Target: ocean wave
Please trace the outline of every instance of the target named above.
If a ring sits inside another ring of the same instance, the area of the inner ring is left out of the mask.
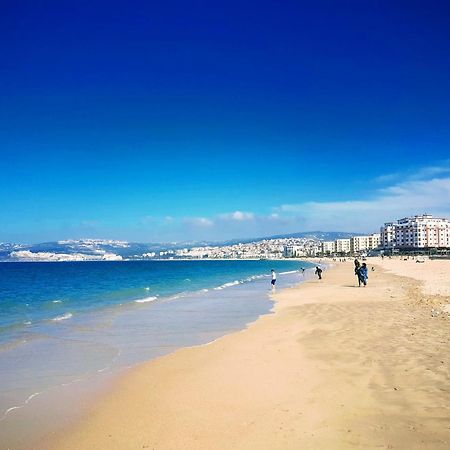
[[[221,290],[230,287],[240,284],[244,283],[244,281],[242,280],[236,280],[232,282],[225,283],[222,285],[214,288],[214,290]]]
[[[4,420],[8,415],[11,411],[19,409],[21,409],[26,405],[35,397],[41,394],[41,392],[36,392],[32,394],[28,396],[28,397],[23,403],[23,404],[17,406],[13,406],[5,410],[2,417],[0,418],[0,422]]]
[[[62,300],[53,300],[52,303],[62,303]]]
[[[144,289],[147,291],[151,290],[150,289],[150,287],[145,287]]]
[[[66,313],[66,314],[59,316],[56,317],[50,320],[54,321],[60,321],[69,319],[74,316],[73,315],[72,313]]]
[[[288,274],[299,273],[299,271],[298,270],[294,270],[292,271],[280,272],[280,276],[281,274],[283,275]]]
[[[249,277],[245,279],[245,281],[250,282],[259,279],[266,278],[271,275],[263,274],[261,275],[254,275]]]
[[[190,295],[195,294],[195,291],[190,292],[188,291],[184,291],[173,295],[167,298],[170,300],[175,300],[181,298],[187,297]]]
[[[148,297],[143,299],[139,299],[134,301],[136,303],[145,303],[154,301],[158,298],[155,296],[151,296],[153,297]]]

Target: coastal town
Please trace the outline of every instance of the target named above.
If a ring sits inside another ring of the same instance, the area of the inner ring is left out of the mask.
[[[28,248],[24,246],[12,247],[9,243],[5,248],[8,261],[54,261],[58,262],[71,261],[114,261],[137,260],[222,259],[274,259],[320,257],[373,256],[384,254],[388,255],[401,253],[446,254],[450,253],[450,220],[425,214],[402,218],[394,222],[387,222],[380,227],[380,232],[366,235],[356,235],[327,241],[318,233],[311,233],[301,237],[284,237],[260,239],[249,242],[238,242],[227,245],[221,244],[211,245],[181,245],[169,247],[161,243],[160,248],[149,251],[142,250],[144,247],[124,241],[89,239],[59,241],[57,250],[50,251],[47,247]]]
[[[324,241],[316,237],[268,239],[247,243],[241,243],[225,246],[213,246],[186,248],[143,255],[150,258],[184,258],[201,259],[205,258],[216,259],[269,259],[315,257],[320,256],[364,256],[372,254],[407,252],[424,252],[434,249],[438,252],[447,252],[450,248],[450,220],[443,218],[436,218],[431,215],[424,214],[400,219],[398,221],[385,223],[380,229],[380,233],[374,233],[367,235],[357,235],[346,238],[336,239],[332,241]]]

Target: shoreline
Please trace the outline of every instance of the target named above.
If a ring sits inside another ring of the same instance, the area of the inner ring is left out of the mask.
[[[82,373],[71,381],[64,380],[48,387],[33,389],[30,393],[24,401],[12,402],[11,413],[6,412],[0,431],[1,441],[10,448],[35,448],[33,434],[37,435],[37,442],[41,441],[41,436],[49,432],[56,431],[78,419],[79,411],[83,415],[91,406],[91,397],[97,400],[97,391],[103,396],[105,389],[109,392],[109,387],[104,388],[103,383],[109,385],[113,379],[120,378],[127,372],[142,364],[183,348],[208,345],[225,335],[245,329],[263,315],[272,314],[273,304],[269,284],[266,279],[270,275],[259,275],[247,283],[227,283],[227,289],[210,288],[209,301],[205,304],[203,289],[193,291],[181,299],[169,297],[151,309],[134,306],[134,301],[129,304],[133,307],[126,309],[120,308],[120,316],[111,309],[111,318],[116,318],[111,331],[120,334],[124,324],[129,328],[131,352],[136,348],[142,347],[141,353],[147,355],[136,360],[133,355],[129,359],[125,355],[125,351],[130,353],[130,348],[123,348],[121,361],[127,360],[126,364],[113,362],[100,366],[91,373]],[[157,316],[171,317],[175,313],[173,322],[182,326],[182,330],[166,328],[167,340],[163,336],[152,338],[151,331],[155,325],[155,311]],[[304,280],[300,272],[287,270],[282,278],[281,282],[288,285]],[[70,329],[82,326],[83,316],[77,316],[77,322],[70,322]],[[73,403],[68,414],[58,404]],[[136,329],[136,336],[132,325],[143,327],[146,322],[149,326],[148,331]],[[40,415],[40,410],[45,410],[49,419],[33,418]],[[96,311],[97,317],[106,320],[102,311]],[[182,342],[173,334],[178,333],[182,338]],[[149,349],[144,348],[151,338]],[[68,325],[56,323],[64,329]],[[189,334],[180,334],[186,328]],[[32,431],[40,428],[43,433]],[[105,371],[109,366],[113,372]],[[179,321],[181,317],[186,327]],[[135,323],[138,314],[141,318]],[[126,320],[120,319],[125,314]],[[225,284],[216,287],[223,288]],[[54,415],[52,411],[60,412]],[[88,335],[83,339],[90,339]]]
[[[184,348],[134,368],[114,384],[112,390],[97,401],[89,414],[56,438],[42,443],[42,448],[216,448],[368,448],[383,444],[404,448],[444,448],[450,440],[450,430],[440,426],[440,419],[450,419],[449,409],[444,405],[436,405],[432,412],[441,407],[439,418],[425,413],[437,394],[450,401],[443,379],[449,375],[449,361],[444,361],[412,376],[414,382],[406,396],[401,395],[402,376],[422,365],[417,364],[422,344],[433,345],[425,336],[408,358],[398,354],[402,370],[398,369],[392,360],[384,361],[387,348],[396,353],[398,347],[407,352],[410,335],[404,334],[401,347],[392,318],[400,317],[405,329],[418,325],[424,329],[445,322],[431,318],[426,307],[409,304],[408,289],[421,289],[418,281],[381,271],[378,261],[367,288],[355,289],[353,285],[341,285],[343,273],[352,269],[352,263],[337,263],[333,269],[325,272],[323,281],[309,280],[296,287],[283,289],[275,294],[274,313],[261,316],[244,329],[223,336],[207,344]],[[339,287],[353,298],[329,298]],[[415,396],[412,387],[422,386],[432,383],[428,391]],[[448,329],[440,327],[438,338],[449,343]],[[336,334],[341,337],[339,349],[329,338]],[[369,331],[361,328],[360,319],[368,320]],[[368,294],[369,300],[365,305],[360,303]],[[445,356],[435,350],[437,359]],[[431,383],[430,374],[439,379]],[[386,388],[386,377],[392,386]],[[419,417],[407,412],[412,409]],[[354,284],[351,273],[347,277]],[[334,284],[330,287],[327,278]]]

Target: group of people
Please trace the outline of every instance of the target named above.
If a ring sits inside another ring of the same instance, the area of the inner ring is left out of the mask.
[[[364,262],[361,264],[358,259],[355,258],[354,263],[355,267],[354,272],[358,279],[358,284],[359,286],[363,285],[364,287],[367,286],[368,276],[368,268],[366,263]],[[271,271],[271,278],[272,276],[271,283],[273,289],[276,283],[277,275],[276,277],[276,273],[273,268]],[[315,272],[317,276],[320,281],[322,279],[322,275],[323,269],[316,265]],[[305,270],[304,268],[301,268],[302,274],[304,274]],[[374,267],[372,267],[372,271],[375,271]]]
[[[276,283],[277,277],[276,273],[273,268],[272,270],[271,268],[271,282],[272,288],[274,288]],[[318,266],[316,266],[315,274],[317,275],[319,280],[323,279],[322,278],[322,274],[323,270]],[[303,276],[305,272],[305,268],[300,268]]]

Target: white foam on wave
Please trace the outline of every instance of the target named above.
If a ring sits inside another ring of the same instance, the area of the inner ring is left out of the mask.
[[[24,321],[23,324],[26,325],[31,325],[32,322],[30,321]]]
[[[167,298],[166,300],[175,300],[184,297],[189,296],[189,292],[184,291],[177,294],[175,294]]]
[[[53,300],[52,303],[62,303],[62,300]]]
[[[16,410],[24,408],[34,398],[44,393],[59,387],[61,386],[64,387],[77,383],[84,381],[90,375],[87,373],[79,378],[74,379],[68,382],[51,386],[39,392],[35,392],[30,395],[24,400],[22,404],[10,407],[3,412],[3,415],[0,415],[0,422],[6,419],[10,412]],[[112,367],[115,361],[121,356],[122,352],[119,350],[116,355],[111,361],[109,365],[97,371],[99,373],[103,372]]]
[[[270,276],[270,274],[268,275],[262,274],[264,275],[254,275],[247,278],[246,279],[245,281],[249,281],[248,282],[259,279],[265,278],[269,276]]]
[[[0,422],[4,420],[8,415],[11,411],[19,409],[21,409],[26,405],[35,397],[41,394],[41,392],[36,392],[32,394],[22,403],[24,404],[17,406],[13,406],[5,410],[2,417],[0,418]]]
[[[280,272],[280,274],[290,274],[297,273],[300,271],[296,270],[294,270],[292,271]]]
[[[221,290],[230,287],[240,284],[241,284],[245,281],[241,280],[236,280],[232,282],[225,283],[222,285],[214,288],[214,290]]]
[[[147,291],[151,290],[150,289],[150,287],[145,287],[144,289]]]
[[[142,299],[135,300],[135,303],[145,303],[154,301],[158,298],[155,296],[151,296],[153,297],[149,297]]]
[[[66,314],[59,316],[56,317],[50,320],[54,321],[61,321],[69,319],[74,316],[73,315],[72,313],[67,313]]]

